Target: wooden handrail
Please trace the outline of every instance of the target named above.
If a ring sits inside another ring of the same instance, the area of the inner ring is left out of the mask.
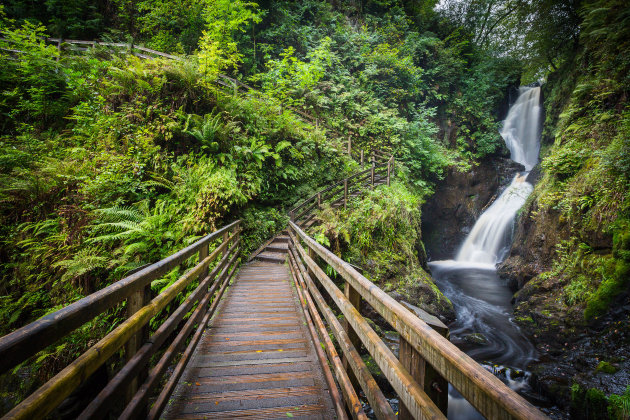
[[[349,193],[354,193],[362,188],[362,183],[369,178],[372,179],[372,173],[380,173],[387,174],[387,182],[389,186],[389,177],[391,176],[390,163],[394,160],[392,155],[387,162],[383,163],[375,164],[368,169],[353,174],[346,178],[328,185],[328,186],[303,201],[288,212],[291,219],[297,221],[301,219],[305,216],[309,216],[313,210],[324,202],[336,203],[335,199],[340,193],[344,200],[345,204]]]
[[[306,252],[299,243],[295,243],[295,247],[308,268],[316,277],[348,321],[398,395],[401,401],[408,407],[415,418],[445,419],[445,417],[420,386],[411,376],[387,346],[378,336],[344,294],[332,281]],[[301,230],[294,223],[290,223],[292,230],[300,235]]]
[[[203,313],[199,312],[199,308],[206,306],[208,301],[225,278],[226,270],[231,266],[238,254],[235,250],[241,240],[236,240],[218,264],[212,271],[156,331],[138,352],[118,373],[78,417],[82,419],[96,419],[105,417],[107,413],[107,406],[112,403],[121,390],[123,385],[127,383],[136,376],[142,366],[148,362],[148,358],[156,352],[175,329],[197,301],[203,299],[178,336],[174,341],[187,336],[186,331],[193,326],[188,324],[193,320],[193,325]],[[226,241],[212,253],[222,253],[230,241]],[[147,380],[152,390],[151,380]],[[163,373],[163,368],[157,372]]]
[[[148,267],[104,288],[38,320],[0,338],[0,374],[31,357],[35,354],[121,301],[159,277],[164,275],[224,233],[238,226],[241,221],[236,221],[204,237],[187,247],[164,259]]]
[[[290,265],[293,271],[294,277],[301,280],[303,293],[309,303],[309,310],[313,317],[319,316],[312,300],[316,303],[331,329],[355,375],[369,401],[372,408],[379,419],[395,419],[396,417],[389,403],[371,374],[349,337],[315,285],[298,254],[295,236],[290,232],[291,244],[289,249]],[[347,373],[335,371],[339,383],[345,388],[349,386],[346,381]],[[354,399],[346,397],[347,404],[350,411],[354,406]],[[349,390],[343,394],[352,394]]]
[[[223,269],[217,284],[226,278],[225,272],[231,267],[234,271],[238,259],[239,227],[241,221],[236,221],[200,239],[193,244],[170,256],[74,303],[1,338],[0,349],[2,356],[2,365],[5,370],[20,363],[101,313],[144,289],[153,280],[162,276],[198,252],[200,262],[152,300],[142,305],[123,322],[54,377],[10,411],[5,418],[43,418],[55,408],[111,356],[127,343],[192,282],[199,277],[200,284],[184,301],[180,309],[175,311],[154,334],[150,341],[144,344],[135,356],[131,353],[127,364],[121,371],[122,375],[106,388],[117,392],[140,372],[142,366],[147,364],[150,356],[161,346],[196,302],[208,300],[216,287],[208,291],[208,286],[216,277],[219,271]],[[220,255],[224,256],[208,276],[208,265]],[[224,241],[209,254],[208,247],[211,242],[220,238]],[[185,327],[178,337],[182,343],[191,331]],[[106,400],[111,397],[105,393]]]
[[[335,255],[306,234],[296,223],[290,222],[289,227],[299,240],[304,242],[308,250],[318,256],[344,278],[349,285],[389,323],[412,348],[464,396],[480,413],[488,418],[542,419],[546,418],[541,412],[442,336],[414,314],[359,273],[346,262]],[[313,272],[346,317],[388,379],[392,376],[392,365],[388,357],[382,353],[370,332],[362,324],[362,318],[354,308],[342,299],[343,294],[332,282],[328,282],[324,273],[300,246],[296,246],[307,266]],[[401,400],[414,416],[420,415],[418,401],[413,401],[403,388]],[[394,376],[405,373],[394,369]],[[398,393],[399,385],[392,384]]]
[[[328,385],[338,419],[343,420],[348,419],[343,406],[344,401],[340,396],[325,355],[320,346],[324,348],[333,367],[347,405],[352,415],[353,419],[360,420],[368,420],[361,403],[355,391],[333,344],[317,311],[313,311],[312,302],[304,287],[304,281],[296,265],[296,261],[292,253],[292,249],[289,247],[289,265],[294,281],[299,300],[310,331],[317,355],[324,372],[324,376]]]

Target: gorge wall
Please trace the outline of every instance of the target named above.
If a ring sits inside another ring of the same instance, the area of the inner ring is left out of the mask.
[[[500,188],[505,187],[510,183],[515,173],[524,170],[523,166],[507,158],[494,156],[485,159],[465,173],[451,168],[444,179],[437,186],[435,192],[423,206],[422,211],[422,225],[423,239],[430,260],[439,260],[453,258],[459,247],[481,213],[496,197]]]

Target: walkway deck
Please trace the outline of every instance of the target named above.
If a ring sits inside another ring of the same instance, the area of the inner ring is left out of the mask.
[[[243,267],[221,303],[217,314],[210,323],[172,398],[172,403],[164,416],[169,419],[240,418],[270,419],[277,418],[313,418],[330,419],[335,418],[333,407],[293,284],[287,266],[267,262],[255,261]]]

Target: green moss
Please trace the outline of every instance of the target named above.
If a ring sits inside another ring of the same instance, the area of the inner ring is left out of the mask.
[[[581,274],[572,280],[565,288],[565,300],[568,305],[573,305],[588,299],[588,298],[592,292],[591,287],[591,283],[590,279],[585,276]]]
[[[596,291],[588,301],[584,314],[584,318],[588,320],[595,316],[599,316],[607,311],[615,297],[625,290],[630,281],[630,263],[624,260],[616,260],[614,267],[614,272],[610,276],[606,276]]]
[[[608,400],[605,394],[600,390],[595,388],[591,388],[587,390],[583,388],[578,384],[574,384],[571,388],[571,416],[581,418],[588,420],[602,419],[607,417]]]
[[[609,403],[608,412],[610,418],[614,420],[626,420],[630,418],[630,385],[628,385],[623,395],[619,395],[613,394],[608,398]]]
[[[613,253],[614,257],[630,261],[630,222],[627,220],[622,220],[617,223],[618,228],[614,230],[613,237]]]
[[[609,374],[613,374],[617,372],[618,368],[607,362],[603,361],[601,361],[598,365],[596,369],[596,371],[605,373]]]
[[[363,360],[371,374],[376,377],[382,376],[383,374],[381,370],[377,364],[372,357],[368,354],[368,355],[363,356]]]
[[[521,323],[525,323],[534,324],[534,321],[532,317],[530,316],[517,316],[516,319],[517,322]]]

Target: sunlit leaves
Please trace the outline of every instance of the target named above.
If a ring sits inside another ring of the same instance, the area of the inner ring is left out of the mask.
[[[239,50],[235,37],[237,33],[245,30],[250,23],[260,22],[261,16],[256,3],[237,0],[209,0],[203,12],[206,23],[206,27],[199,42],[199,51],[197,55],[200,70],[205,76],[207,80],[214,80],[221,71],[237,69],[238,64],[242,62],[243,55]]]

